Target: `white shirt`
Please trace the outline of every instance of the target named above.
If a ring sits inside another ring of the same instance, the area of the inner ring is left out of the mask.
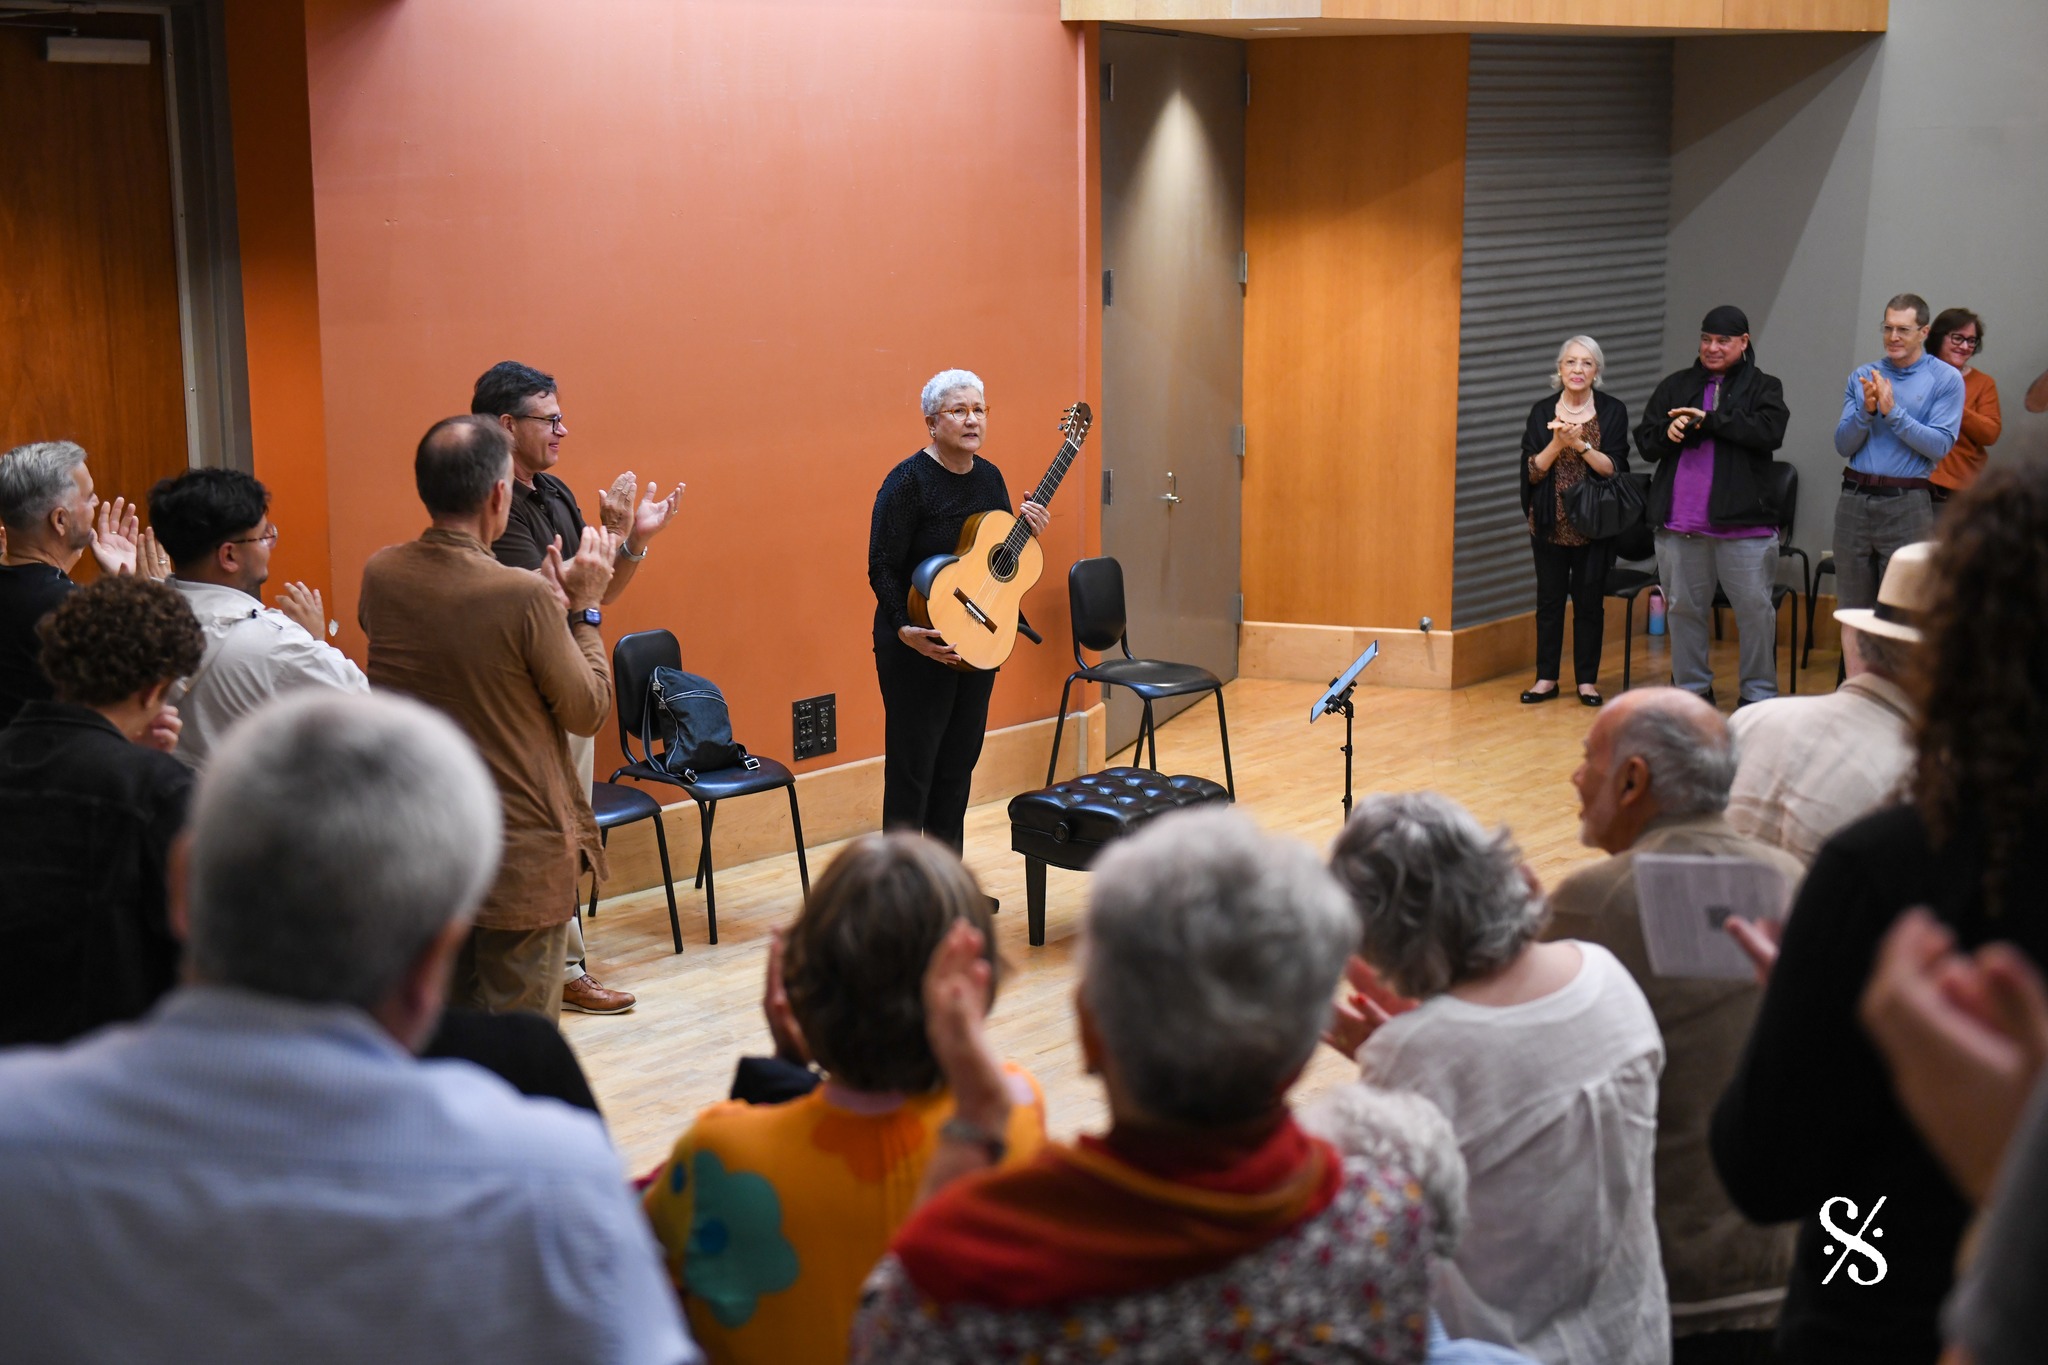
[[[1809,865],[1828,838],[1854,821],[1893,801],[1916,759],[1911,732],[1914,709],[1903,687],[1867,672],[1845,682],[1835,693],[1814,697],[1783,697],[1741,708],[1730,718],[1729,727],[1738,744],[1739,759],[1726,817],[1740,833],[1780,847]]]
[[[1451,1334],[1496,1342],[1553,1365],[1668,1365],[1671,1325],[1654,1217],[1654,1166],[1658,1081],[1664,1058],[1662,1039],[1650,1007],[1625,967],[1604,947],[1577,941],[1583,962],[1570,984],[1538,1000],[1496,1008],[1440,994],[1378,1028],[1358,1053],[1365,1081],[1422,1094],[1450,1120],[1469,1171],[1469,1227],[1453,1260],[1440,1262],[1435,1304]]]
[[[0,1354],[18,1361],[413,1363],[668,1365],[698,1361],[650,1231],[597,1117],[552,1100],[525,1099],[499,1078],[464,1061],[417,1061],[362,1012],[219,988],[188,987],[171,994],[142,1022],[105,1029],[65,1048],[19,1048],[0,1054]]]
[[[368,679],[340,650],[316,638],[282,612],[235,588],[174,578],[168,581],[184,595],[207,638],[207,649],[199,670],[173,687],[169,700],[179,708],[183,726],[175,756],[196,768],[203,765],[211,751],[233,724],[274,696],[305,685],[319,685],[347,692],[368,692]]]

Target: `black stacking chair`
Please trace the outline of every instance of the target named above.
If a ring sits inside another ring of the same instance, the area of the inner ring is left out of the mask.
[[[1797,558],[1801,565],[1801,585],[1795,586],[1776,582],[1770,592],[1774,614],[1782,616],[1784,603],[1792,602],[1790,640],[1792,665],[1789,669],[1789,692],[1796,696],[1800,663],[1800,598],[1802,588],[1811,602],[1813,575],[1806,552],[1790,544],[1798,496],[1798,475],[1796,467],[1785,461],[1772,461],[1766,477],[1765,495],[1768,502],[1780,510],[1777,525],[1779,558]],[[1730,604],[1718,583],[1712,605],[1714,636],[1717,640],[1724,638],[1720,612]],[[1823,572],[1832,572],[1831,558],[1823,561]],[[1809,612],[1808,638],[1810,650],[1811,621]]]
[[[808,870],[794,776],[788,768],[771,758],[752,758],[753,767],[736,766],[699,774],[694,782],[669,772],[660,762],[654,723],[653,674],[658,667],[682,667],[677,637],[665,629],[632,633],[619,640],[612,654],[621,748],[629,761],[610,775],[614,784],[622,775],[634,781],[662,783],[682,788],[699,807],[702,841],[696,884],[705,891],[710,943],[717,944],[712,836],[717,804],[724,800],[786,788],[803,892],[808,897]]]
[[[1825,552],[1813,570],[1806,594],[1806,640],[1802,666],[1809,664],[1814,634],[1817,592],[1822,576],[1835,576],[1835,561],[1831,552]]]
[[[653,796],[639,789],[606,782],[593,782],[591,802],[602,844],[608,845],[608,835],[612,829],[650,819],[654,824],[675,952],[683,952],[677,908],[660,804]],[[597,916],[598,883],[593,877],[588,914],[593,921]]]
[[[1637,597],[1658,583],[1654,566],[1655,552],[1654,535],[1645,517],[1616,538],[1616,561],[1609,566],[1604,586],[1604,596],[1625,600],[1624,661],[1622,687],[1626,691],[1631,684],[1632,662],[1633,609]],[[1646,505],[1649,491],[1650,475],[1630,472],[1622,477],[1638,481]],[[1627,567],[1622,561],[1651,562],[1653,567],[1648,570]]]
[[[1048,767],[1047,786],[1055,782],[1058,756],[1070,692],[1075,681],[1084,680],[1131,689],[1143,703],[1143,717],[1133,757],[1140,756],[1149,737],[1151,750],[1150,769],[1158,772],[1154,701],[1169,697],[1207,692],[1215,694],[1227,788],[1234,801],[1234,787],[1221,680],[1200,666],[1133,657],[1128,643],[1123,578],[1120,563],[1112,557],[1078,560],[1069,571],[1069,592],[1076,670],[1067,678],[1057,715],[1054,744]],[[1121,650],[1122,658],[1107,657],[1092,666],[1081,656],[1084,648],[1106,655],[1113,647]]]

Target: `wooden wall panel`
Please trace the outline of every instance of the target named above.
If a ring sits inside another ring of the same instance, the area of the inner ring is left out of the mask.
[[[1451,602],[1467,39],[1455,36],[1309,39],[1251,46],[1252,97],[1247,124],[1245,408],[1248,437],[1243,520],[1243,582],[1249,619],[1340,625],[1412,625],[1424,614],[1448,623]]]
[[[149,39],[153,58],[148,66],[53,64],[42,59],[44,31],[0,26],[0,310],[0,450],[34,440],[71,439],[85,447],[99,494],[139,499],[156,479],[188,467],[188,450],[161,22],[151,15],[109,15],[67,17],[84,35]]]

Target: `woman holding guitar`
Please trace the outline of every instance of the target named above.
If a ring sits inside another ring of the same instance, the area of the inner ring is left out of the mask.
[[[1002,473],[980,455],[988,417],[983,383],[973,372],[949,368],[926,383],[920,396],[931,443],[895,466],[881,484],[872,515],[868,578],[878,601],[873,630],[877,672],[885,709],[884,828],[918,830],[961,850],[972,770],[981,753],[994,670],[967,669],[939,631],[914,625],[908,614],[912,571],[927,558],[956,552],[965,520],[979,512],[1007,510],[1010,501]],[[1035,536],[1043,533],[1050,519],[1046,507],[1026,500],[1018,511]]]

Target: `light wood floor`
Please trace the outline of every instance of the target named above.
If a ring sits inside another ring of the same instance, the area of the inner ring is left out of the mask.
[[[603,902],[585,940],[602,980],[639,995],[635,1011],[612,1018],[565,1014],[564,1029],[583,1061],[629,1169],[642,1172],[659,1161],[699,1108],[725,1097],[737,1057],[769,1050],[759,1005],[767,932],[795,915],[799,897],[794,854],[719,871],[720,943],[707,945],[703,901],[681,869],[677,892],[686,952],[673,955],[660,889]],[[1576,799],[1568,781],[1595,713],[1572,697],[1530,708],[1517,702],[1529,677],[1519,674],[1456,691],[1361,688],[1357,694],[1356,793],[1434,788],[1461,800],[1483,821],[1508,824],[1546,884],[1599,855],[1577,844]],[[969,811],[966,860],[1005,910],[996,918],[1000,947],[1013,967],[990,1023],[1003,1054],[1031,1070],[1043,1085],[1056,1137],[1098,1128],[1105,1118],[1098,1087],[1082,1072],[1070,1012],[1073,940],[1085,902],[1087,874],[1049,870],[1046,946],[1034,949],[1026,943],[1022,858],[1010,851],[1005,803],[996,801]],[[1341,823],[1342,718],[1306,722],[1320,687],[1307,683],[1239,680],[1227,688],[1239,807],[1269,830],[1326,846]],[[1205,702],[1161,728],[1160,765],[1166,771],[1222,777],[1213,708]],[[1296,1094],[1300,1098],[1354,1077],[1356,1068],[1325,1048],[1311,1064]],[[1663,641],[1636,637],[1636,685],[1669,677]],[[1799,685],[1803,695],[1833,688],[1838,655],[1817,650]],[[1713,650],[1723,709],[1732,706],[1736,660],[1733,642]],[[1603,691],[1619,693],[1620,651],[1611,646]],[[815,875],[841,846],[829,843],[808,850]]]

